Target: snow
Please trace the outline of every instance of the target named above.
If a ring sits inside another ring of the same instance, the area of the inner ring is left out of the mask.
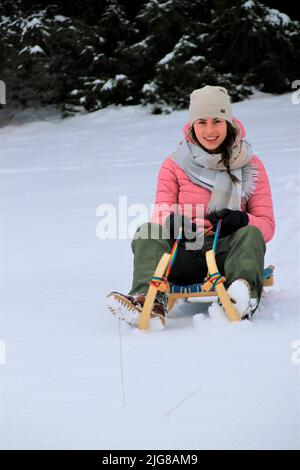
[[[205,56],[198,55],[200,56],[192,56],[189,60],[184,63],[187,64],[195,64],[201,61],[205,62],[206,60]]]
[[[113,89],[113,88],[115,85],[115,81],[114,79],[111,79],[107,80],[103,86],[102,85],[101,91],[105,90],[109,90]]]
[[[255,4],[253,0],[249,0],[243,3],[243,7],[247,9],[251,9],[256,6],[255,5]]]
[[[1,366],[2,449],[233,449],[299,449],[300,426],[299,235],[299,179],[300,175],[299,106],[292,104],[291,94],[254,98],[234,105],[235,116],[243,121],[256,154],[264,161],[271,182],[277,224],[276,237],[268,245],[265,264],[275,264],[275,285],[263,299],[255,320],[233,324],[228,322],[216,304],[210,307],[211,319],[205,317],[208,307],[206,303],[181,303],[176,307],[163,331],[143,333],[120,322],[105,307],[105,295],[113,289],[126,293],[131,288],[132,256],[129,238],[100,240],[96,237],[97,209],[102,202],[117,206],[120,195],[126,196],[128,205],[142,203],[149,207],[153,202],[158,170],[162,161],[176,146],[188,116],[187,111],[178,111],[168,115],[153,115],[139,106],[109,108],[92,113],[62,120],[55,118],[17,125],[10,125],[0,129],[1,159],[2,284],[1,301],[1,350],[5,350],[6,364]]]
[[[266,15],[264,19],[266,22],[271,24],[277,27],[283,25],[283,26],[287,26],[291,21],[290,17],[286,14],[279,11],[279,10],[267,7],[265,7]],[[242,4],[243,8],[250,10],[254,9],[256,5],[255,4],[252,0],[248,0]],[[257,17],[257,21],[261,21],[261,19]]]
[[[66,20],[70,19],[62,15],[55,15],[54,18],[56,21],[61,22],[68,21]]]
[[[175,56],[174,52],[171,52],[167,54],[158,62],[159,65],[163,65],[166,64],[174,59],[174,54]]]
[[[36,27],[40,27],[42,26],[42,22],[38,18],[34,17],[32,19],[28,20],[27,21],[27,29],[31,29]]]
[[[35,17],[32,17],[28,18],[22,18],[21,23],[22,21],[22,27],[21,25],[22,31],[22,37],[29,31],[27,30],[36,29],[34,28],[40,29],[43,27],[43,23],[42,22],[39,18]]]
[[[268,8],[268,13],[265,18],[267,22],[268,22],[276,26],[281,26],[279,25],[287,26],[291,21],[290,17],[286,14],[279,11],[275,9]]]
[[[123,74],[117,74],[115,77],[107,80],[102,87],[101,90],[102,91],[110,90],[117,86],[118,82],[121,81],[126,80],[127,78],[127,76]]]
[[[133,44],[133,45],[130,46],[130,49],[146,49],[148,46],[149,39],[147,38],[143,40]]]
[[[176,54],[180,53],[181,51],[188,47],[193,49],[197,46],[189,40],[189,36],[187,35],[183,35],[174,47],[173,51],[172,51],[164,56],[157,64],[158,65],[166,65],[167,69],[168,67],[168,63],[173,61],[176,56]]]
[[[157,86],[154,81],[150,81],[152,82],[146,83],[144,84],[142,88],[142,92],[145,93],[155,93],[157,89]]]
[[[44,50],[38,45],[34,45],[36,46],[27,46],[23,48],[20,52],[20,54],[25,52],[29,52],[31,54],[45,54]]]

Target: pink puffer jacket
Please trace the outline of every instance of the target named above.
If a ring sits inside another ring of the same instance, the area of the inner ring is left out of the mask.
[[[182,168],[175,163],[171,155],[162,162],[159,172],[154,210],[152,216],[152,222],[155,223],[163,224],[166,217],[172,212],[171,206],[178,203],[179,212],[183,212],[183,205],[189,204],[191,208],[190,218],[201,228],[211,226],[206,213],[211,193],[210,191],[192,182]],[[273,237],[275,229],[275,224],[271,191],[267,174],[263,164],[257,156],[253,155],[249,163],[257,168],[259,173],[257,179],[255,189],[247,202],[243,200],[241,210],[247,211],[249,218],[249,225],[256,226],[261,232],[266,242],[270,241]],[[204,208],[203,218],[196,217],[196,204],[202,204]],[[241,122],[234,118],[234,121],[238,124],[242,131],[242,139],[247,134]],[[190,140],[187,133],[189,126],[188,122],[183,129],[185,139]]]

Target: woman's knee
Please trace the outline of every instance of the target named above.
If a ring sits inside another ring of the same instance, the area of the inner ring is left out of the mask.
[[[170,246],[168,242],[165,237],[166,237],[165,231],[163,226],[159,224],[155,224],[151,222],[146,222],[141,225],[136,231],[132,240],[131,246],[134,253],[137,250],[157,250],[157,246],[160,246],[159,250],[162,250],[166,252],[170,252]]]
[[[146,222],[144,223],[138,227],[134,235],[133,239],[164,239],[166,234],[165,228],[162,225],[150,222]]]
[[[256,242],[256,243],[260,243],[265,246],[265,242],[263,236],[261,232],[256,226],[249,225],[242,227],[233,234],[238,238],[246,238],[246,239],[251,241],[252,240]]]

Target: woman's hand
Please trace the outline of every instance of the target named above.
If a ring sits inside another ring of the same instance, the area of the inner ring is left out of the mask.
[[[247,213],[237,210],[223,209],[216,212],[209,213],[208,217],[210,221],[213,226],[214,230],[216,230],[216,226],[219,220],[222,219],[221,225],[220,236],[225,237],[229,235],[240,228],[247,225],[249,220]]]

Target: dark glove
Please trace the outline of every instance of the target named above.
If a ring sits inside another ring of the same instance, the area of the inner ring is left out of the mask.
[[[165,219],[165,224],[169,232],[171,241],[177,238],[179,232],[179,228],[182,226],[183,227],[182,234],[182,238],[181,238],[183,242],[191,242],[195,241],[196,237],[196,231],[197,227],[195,223],[191,222],[191,221],[188,217],[181,215],[172,213]]]
[[[216,212],[209,213],[208,217],[215,231],[217,223],[222,218],[220,234],[220,237],[225,237],[242,227],[248,225],[249,218],[247,213],[237,210],[223,209]]]

